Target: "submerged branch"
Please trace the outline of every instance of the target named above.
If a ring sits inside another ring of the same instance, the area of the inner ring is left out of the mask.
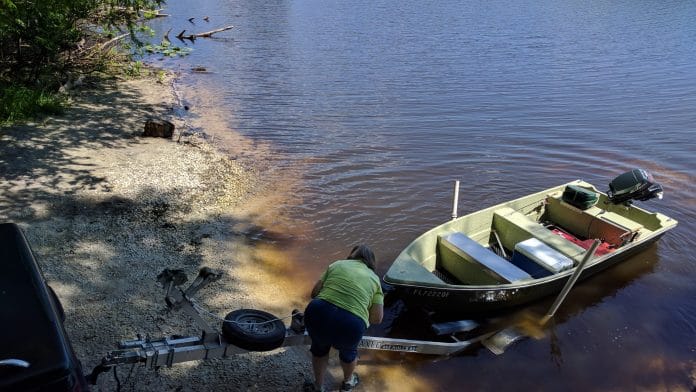
[[[187,39],[192,41],[198,38],[205,38],[210,37],[214,34],[231,29],[235,26],[230,25],[222,28],[217,29],[202,33],[197,33],[185,35],[186,30],[182,30],[176,37],[181,40]]]

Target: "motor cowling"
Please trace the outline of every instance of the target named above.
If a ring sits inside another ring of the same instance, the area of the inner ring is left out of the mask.
[[[635,169],[620,175],[610,182],[607,194],[610,202],[614,204],[629,204],[634,200],[644,201],[654,198],[662,199],[663,193],[663,189],[661,185],[655,182],[651,174],[647,171],[643,169]]]

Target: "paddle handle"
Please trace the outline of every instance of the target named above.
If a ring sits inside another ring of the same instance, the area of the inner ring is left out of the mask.
[[[599,239],[595,239],[593,243],[585,254],[583,258],[578,265],[575,271],[567,282],[559,295],[545,316],[541,320],[541,326],[545,325],[554,315],[577,280],[582,272],[585,266],[590,259],[601,242]]]
[[[453,202],[452,213],[451,218],[453,219],[457,218],[458,214],[458,207],[459,191],[460,181],[456,180],[454,184],[453,197]]]

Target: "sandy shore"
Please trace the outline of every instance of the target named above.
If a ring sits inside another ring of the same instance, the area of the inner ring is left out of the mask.
[[[258,260],[274,260],[259,252],[277,252],[265,243],[279,240],[268,236],[263,207],[270,196],[262,174],[251,158],[231,158],[198,139],[186,137],[184,142],[140,137],[145,119],[152,117],[172,120],[180,131],[185,125],[174,113],[178,103],[170,82],[146,78],[138,80],[89,81],[74,94],[72,108],[63,116],[0,130],[0,220],[16,222],[24,229],[47,279],[65,306],[68,332],[87,372],[93,368],[107,351],[116,349],[115,342],[146,333],[154,337],[199,333],[191,319],[181,313],[168,314],[155,277],[163,268],[184,268],[192,279],[202,265],[223,270],[226,276],[197,295],[202,303],[218,315],[242,307],[266,310],[284,317],[294,308],[303,306],[305,286],[272,277],[285,274],[292,267],[279,262],[259,266]],[[218,390],[240,390],[285,391],[300,390],[304,374],[311,374],[306,348],[294,348],[266,353],[250,353],[229,359],[187,363],[155,371],[141,367],[119,367],[119,377],[123,390],[161,391]],[[116,390],[111,372],[102,377],[96,390]]]

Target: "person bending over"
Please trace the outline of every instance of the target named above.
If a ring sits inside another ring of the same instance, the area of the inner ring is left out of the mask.
[[[337,348],[344,377],[340,391],[351,391],[359,381],[358,375],[354,372],[357,362],[357,347],[369,325],[381,323],[383,316],[383,307],[384,295],[382,291],[379,278],[375,273],[376,262],[374,254],[368,246],[360,245],[353,248],[346,260],[339,260],[332,263],[313,287],[311,294],[312,299],[304,312],[304,322],[312,342],[310,350],[312,354],[312,363],[315,379],[305,381],[304,391],[323,391],[323,385],[331,347]]]

